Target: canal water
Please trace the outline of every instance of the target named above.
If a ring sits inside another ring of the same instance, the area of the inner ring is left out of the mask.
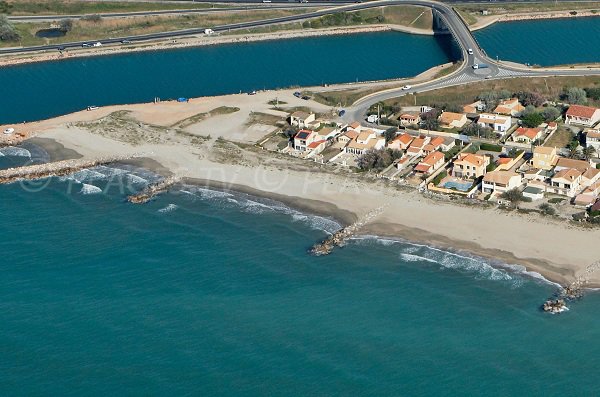
[[[47,118],[83,109],[89,105],[101,105],[149,102],[156,96],[163,99],[228,94],[253,90],[387,79],[411,76],[460,56],[451,38],[413,35],[395,32],[374,33],[258,42],[172,50],[134,53],[23,65],[0,70],[0,85],[3,89],[0,110],[0,123],[28,121]]]
[[[600,17],[583,17],[579,18],[521,21],[498,23],[479,31],[475,32],[475,36],[490,57],[535,65],[546,66],[595,62],[600,62]]]

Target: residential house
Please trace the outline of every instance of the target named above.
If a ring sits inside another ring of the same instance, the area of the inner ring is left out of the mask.
[[[313,131],[325,124],[325,121],[321,119],[316,119],[314,120],[305,122],[305,128],[308,129],[313,130]]]
[[[440,126],[443,128],[461,128],[467,123],[468,119],[464,113],[444,112],[439,116]]]
[[[300,130],[294,137],[294,149],[301,152],[307,151],[309,145],[318,139],[318,135],[312,131],[306,130]]]
[[[414,139],[409,146],[406,151],[406,155],[411,156],[421,156],[424,154],[423,150],[425,146],[429,143],[430,139],[429,137],[420,137]]]
[[[420,115],[406,113],[400,115],[399,120],[401,125],[405,126],[410,125],[418,125],[421,121]]]
[[[452,174],[454,177],[468,179],[475,179],[486,174],[486,169],[490,162],[489,157],[470,153],[461,153],[453,164]]]
[[[574,200],[574,204],[580,206],[584,207],[588,207],[594,204],[597,200],[600,193],[600,181],[598,181],[588,187],[580,194],[576,196]]]
[[[539,146],[534,148],[533,155],[532,164],[534,168],[544,170],[548,170],[552,169],[558,160],[557,149],[553,147],[547,147]]]
[[[358,132],[352,129],[350,129],[345,132],[339,136],[337,138],[338,142],[340,142],[347,145],[349,143],[357,138],[359,134]]]
[[[569,168],[567,169],[563,169],[555,174],[551,179],[551,185],[547,189],[548,192],[564,195],[570,197],[574,197],[580,190],[580,182],[582,177],[582,173],[578,170],[573,168]]]
[[[423,173],[427,175],[431,174],[441,167],[445,162],[445,158],[444,154],[438,151],[434,151],[426,156],[415,168],[414,170],[419,173]]]
[[[525,109],[523,105],[519,102],[518,98],[513,98],[501,101],[500,101],[499,105],[495,108],[493,112],[497,114],[512,116],[517,116]]]
[[[302,111],[296,111],[289,116],[290,120],[290,125],[295,126],[302,129],[307,128],[307,124],[311,123],[311,122],[315,121],[315,114]]]
[[[452,137],[445,137],[443,138],[443,142],[440,146],[439,149],[444,152],[446,152],[456,146],[456,139]]]
[[[443,150],[441,149],[444,144],[444,138],[438,136],[431,139],[428,144],[427,144],[423,147],[423,151],[425,155],[427,155],[437,150]]]
[[[413,141],[414,137],[406,133],[402,133],[394,138],[388,145],[389,148],[395,150],[406,150]]]
[[[511,125],[511,117],[507,116],[495,115],[497,114],[482,113],[479,117],[477,121],[478,125],[485,127],[489,127],[497,133],[503,135],[510,129]]]
[[[595,155],[600,158],[600,129],[591,130],[593,129],[591,129],[586,131],[586,146],[589,147],[593,147],[595,150]]]
[[[339,128],[326,126],[315,132],[324,140],[331,139],[335,138],[340,132]]]
[[[591,166],[590,162],[582,160],[579,160],[559,157],[557,161],[555,167],[554,172],[558,172],[565,169],[569,169],[573,168],[578,170],[582,174],[588,170]]]
[[[475,114],[478,112],[485,110],[486,106],[482,101],[475,101],[477,102],[463,106],[463,113],[470,114]]]
[[[344,149],[345,152],[357,155],[362,155],[368,150],[372,149],[377,150],[385,147],[385,138],[381,137],[378,137],[376,133],[373,130],[367,129],[360,132],[356,138],[350,141]]]
[[[580,105],[571,105],[567,111],[565,117],[565,124],[577,124],[586,126],[591,127],[599,121],[600,121],[600,109],[592,107]]]
[[[327,140],[316,140],[308,145],[307,148],[307,152],[311,152],[310,153],[308,157],[318,154],[320,154],[327,146]]]
[[[533,201],[543,199],[544,195],[545,187],[543,186],[538,186],[534,184],[528,184],[522,193],[524,197],[529,198]]]
[[[347,129],[351,129],[353,130],[360,131],[361,127],[361,126],[360,122],[356,121],[347,126]]]
[[[554,174],[551,170],[545,170],[536,168],[532,168],[523,173],[523,178],[527,180],[543,182],[550,179]]]
[[[593,167],[589,167],[585,172],[583,172],[582,176],[581,185],[584,187],[588,187],[594,185],[600,178],[600,170]]]
[[[542,137],[543,132],[542,128],[532,128],[520,127],[513,133],[512,137],[515,142],[519,142],[529,144],[538,140]]]
[[[491,171],[484,175],[482,183],[482,189],[484,193],[499,195],[505,192],[519,187],[522,182],[521,176],[515,172],[509,171]]]

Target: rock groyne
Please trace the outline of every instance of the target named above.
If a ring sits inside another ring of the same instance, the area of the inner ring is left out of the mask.
[[[0,184],[6,184],[18,181],[39,179],[51,177],[68,175],[84,169],[130,159],[132,156],[124,157],[112,157],[92,159],[77,159],[65,160],[47,163],[18,167],[0,170]]]
[[[156,195],[166,191],[172,186],[177,183],[182,179],[178,177],[173,176],[164,179],[155,183],[148,185],[145,189],[138,193],[130,196],[126,199],[131,203],[138,204],[143,204],[148,202]]]
[[[321,242],[314,245],[309,251],[311,254],[316,256],[327,255],[331,253],[335,247],[342,247],[348,239],[354,236],[362,226],[377,216],[383,211],[384,207],[380,207],[368,213],[360,220],[350,225],[335,232],[330,236]]]

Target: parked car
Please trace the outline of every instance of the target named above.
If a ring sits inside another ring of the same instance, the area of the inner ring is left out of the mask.
[[[302,96],[302,99],[305,100],[310,100],[311,98],[310,97],[305,95],[306,96]]]
[[[249,92],[248,91],[248,95],[256,95],[256,91],[254,90]]]
[[[479,69],[479,64],[474,64],[472,67],[474,70]]]
[[[468,50],[468,54],[471,55],[473,55],[474,51],[473,53],[473,49],[469,48]]]
[[[301,92],[294,92],[294,93],[293,95],[298,98],[301,98],[302,96]]]
[[[121,43],[124,44],[128,44],[133,43],[129,40],[121,40]]]
[[[92,45],[94,47],[101,47],[102,45],[102,43],[101,42],[97,42]]]
[[[346,111],[343,109],[341,109],[338,113],[339,117],[341,117],[345,115]]]
[[[406,85],[402,87],[402,90],[409,90],[413,87],[410,85]]]

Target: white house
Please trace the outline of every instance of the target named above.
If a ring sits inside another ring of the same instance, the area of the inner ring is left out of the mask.
[[[477,124],[483,127],[489,127],[497,133],[503,135],[510,129],[511,125],[511,117],[494,114],[486,113],[481,113],[477,121]]]
[[[308,124],[315,121],[315,114],[302,111],[296,111],[290,115],[290,124],[299,128],[306,128]]]
[[[595,129],[597,130],[588,130],[586,133],[586,146],[589,147],[593,147],[595,150],[595,156],[600,157],[600,129]]]
[[[571,105],[567,111],[565,115],[565,124],[577,124],[586,126],[591,127],[595,124],[600,121],[600,109],[592,107],[580,105]]]
[[[490,193],[496,195],[501,194],[509,190],[511,190],[520,186],[522,182],[520,174],[510,171],[491,171],[484,175],[482,183],[482,189],[484,193]]]

